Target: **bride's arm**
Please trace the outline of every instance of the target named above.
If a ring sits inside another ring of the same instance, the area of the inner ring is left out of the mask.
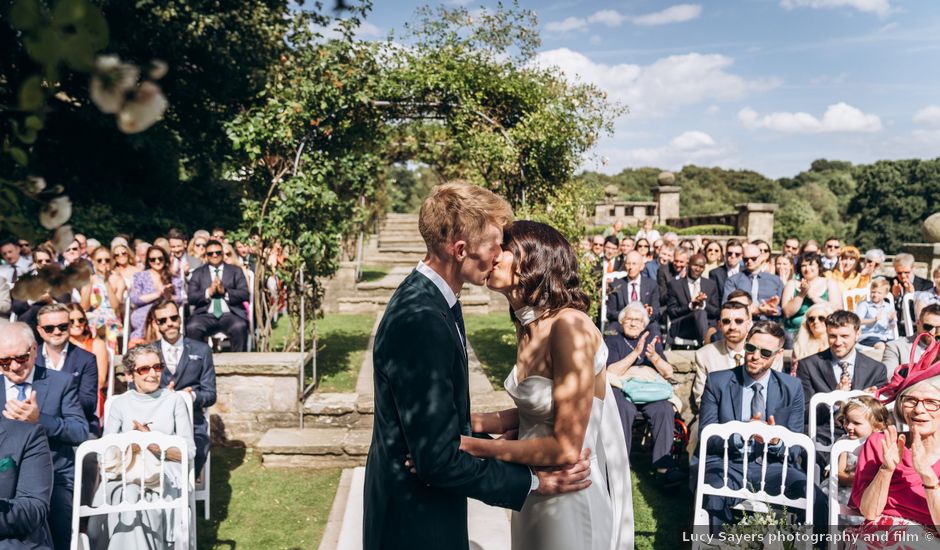
[[[502,434],[518,428],[519,420],[517,407],[494,412],[482,413],[471,413],[471,430],[475,433]]]
[[[550,466],[575,463],[579,459],[594,397],[595,379],[593,368],[594,355],[601,343],[599,335],[586,316],[578,314],[563,314],[554,322],[548,341],[553,373],[554,432],[551,436],[524,440],[493,440],[461,437],[461,450],[482,458],[493,458],[504,461],[535,466]]]

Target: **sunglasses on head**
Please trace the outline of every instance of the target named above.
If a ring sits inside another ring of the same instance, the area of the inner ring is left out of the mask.
[[[63,324],[49,325],[41,325],[40,328],[45,332],[51,334],[57,329],[61,332],[67,331],[69,327],[69,323],[61,323]]]
[[[30,354],[26,353],[21,355],[4,357],[0,358],[0,367],[4,370],[8,370],[12,363],[15,362],[18,364],[23,364],[29,360]]]
[[[135,373],[139,376],[144,376],[148,374],[152,371],[158,374],[160,374],[164,368],[163,365],[158,363],[159,364],[137,366],[133,369]]]
[[[166,324],[169,322],[178,322],[180,319],[180,317],[177,313],[176,315],[172,315],[165,317],[159,317],[155,318],[157,324],[161,326]]]
[[[744,345],[745,352],[750,354],[759,353],[762,358],[767,359],[771,358],[779,350],[773,350],[762,348],[753,344],[749,342]]]
[[[722,325],[727,326],[731,325],[732,323],[740,326],[741,325],[745,324],[746,320],[745,319],[735,318],[737,319],[722,318],[720,321]]]
[[[222,251],[207,251],[206,254],[207,257],[211,257],[220,256],[223,254]]]

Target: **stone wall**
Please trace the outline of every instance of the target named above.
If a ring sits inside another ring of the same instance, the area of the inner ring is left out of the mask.
[[[217,385],[217,401],[209,410],[213,444],[254,446],[269,428],[295,428],[299,426],[300,416],[299,392],[300,386],[298,375],[302,367],[310,358],[312,354],[288,353],[227,353],[214,355]]]

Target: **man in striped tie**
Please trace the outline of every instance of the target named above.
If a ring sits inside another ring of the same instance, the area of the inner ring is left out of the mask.
[[[192,316],[186,321],[186,336],[194,340],[205,341],[206,337],[222,332],[231,341],[231,351],[241,352],[246,350],[248,323],[248,313],[246,305],[249,301],[250,296],[245,277],[240,266],[223,264],[223,246],[218,240],[208,240],[205,255],[207,263],[194,270],[188,285],[188,303],[195,308]]]

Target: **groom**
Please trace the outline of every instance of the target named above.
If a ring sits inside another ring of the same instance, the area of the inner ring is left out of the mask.
[[[465,282],[482,286],[500,256],[503,228],[512,218],[509,203],[486,189],[457,180],[434,188],[421,207],[418,227],[427,247],[427,256],[394,292],[376,334],[374,352],[375,411],[373,433],[365,474],[363,540],[365,549],[468,549],[467,496],[497,506],[520,510],[529,494],[551,495],[583,489],[588,485],[589,465],[585,458],[567,470],[533,472],[528,466],[476,458],[459,450],[460,435],[471,435],[466,335],[458,295]],[[411,455],[417,473],[412,475],[404,465],[407,453]]]

